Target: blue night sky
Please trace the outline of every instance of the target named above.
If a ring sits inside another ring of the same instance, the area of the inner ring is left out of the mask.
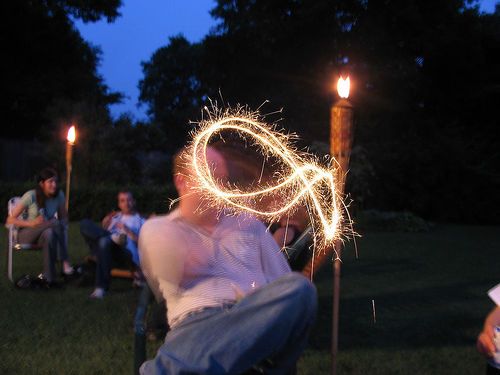
[[[192,42],[200,41],[216,23],[209,14],[209,10],[215,6],[215,0],[123,0],[124,5],[120,9],[121,16],[113,23],[109,24],[104,21],[92,24],[84,24],[80,22],[75,22],[77,27],[85,39],[102,50],[102,59],[99,72],[111,90],[124,93],[126,97],[122,104],[111,106],[111,112],[115,117],[125,112],[132,114],[135,119],[146,119],[145,106],[138,107],[138,83],[142,76],[141,61],[147,61],[155,50],[168,43],[168,37],[173,35],[182,34]],[[497,0],[481,0],[481,10],[485,12],[493,12]]]
[[[165,46],[168,42],[168,37],[182,33],[191,42],[200,41],[216,23],[209,14],[209,10],[215,6],[215,0],[123,0],[123,5],[120,9],[121,16],[113,23],[101,22],[85,24],[79,21],[75,23],[84,39],[95,45],[100,47],[102,51],[100,73],[111,90],[124,93],[126,97],[122,104],[111,106],[112,115],[117,116],[124,112],[129,112],[137,119],[146,119],[146,106],[137,107],[139,91],[138,83],[142,76],[141,62],[149,60],[152,54],[160,47]]]

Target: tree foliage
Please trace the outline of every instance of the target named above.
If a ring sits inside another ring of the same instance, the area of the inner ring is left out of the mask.
[[[4,94],[1,102],[2,122],[0,135],[4,137],[45,138],[53,132],[59,125],[54,117],[54,109],[60,101],[76,103],[87,102],[105,109],[107,105],[120,99],[120,95],[109,91],[96,71],[99,60],[100,50],[83,40],[73,23],[73,18],[80,18],[85,22],[96,21],[104,17],[110,22],[119,15],[118,9],[122,1],[114,0],[105,2],[73,0],[2,1],[0,7],[4,17],[0,28],[1,42],[4,52],[0,64],[2,88]]]
[[[394,210],[409,210],[429,218],[477,222],[500,222],[500,216],[494,208],[500,204],[500,136],[496,132],[500,94],[500,73],[497,60],[500,47],[500,6],[494,14],[480,14],[475,0],[274,0],[218,0],[211,13],[218,25],[199,43],[191,43],[181,35],[172,36],[143,65],[144,78],[139,82],[141,103],[147,106],[150,123],[136,123],[126,115],[112,121],[107,105],[121,99],[119,93],[111,93],[96,72],[101,51],[82,39],[72,22],[75,17],[89,23],[103,18],[110,22],[118,17],[121,1],[45,0],[2,1],[0,8],[5,16],[0,29],[5,53],[0,63],[3,95],[1,137],[39,138],[46,145],[46,158],[63,165],[64,132],[68,123],[77,121],[81,137],[75,148],[75,185],[97,184],[107,181],[122,184],[163,183],[169,175],[168,160],[175,149],[183,144],[191,127],[190,120],[199,120],[201,109],[211,97],[223,105],[241,103],[257,109],[266,99],[272,103],[262,108],[264,113],[283,108],[284,127],[299,134],[303,144],[317,150],[328,150],[325,140],[329,137],[329,108],[335,100],[334,83],[339,74],[350,74],[353,85],[351,100],[355,108],[355,142],[347,188],[358,206]]]
[[[186,135],[189,129],[188,120],[197,117],[204,97],[199,77],[200,73],[199,63],[201,58],[200,46],[196,44],[192,45],[182,36],[170,37],[168,46],[159,49],[153,54],[151,61],[143,63],[144,79],[139,82],[140,94],[140,100],[148,103],[148,113],[165,133],[168,142],[166,146],[172,149],[178,148],[184,143]]]
[[[499,139],[493,129],[498,124],[496,108],[500,98],[498,65],[495,60],[500,44],[500,14],[480,14],[476,1],[448,0],[425,1],[365,0],[277,0],[218,0],[211,14],[219,21],[216,27],[201,43],[191,44],[181,37],[173,38],[144,64],[144,78],[141,85],[141,100],[148,105],[151,119],[162,122],[168,116],[169,126],[185,132],[186,114],[195,113],[206,96],[219,97],[218,91],[231,103],[241,102],[255,108],[265,100],[270,99],[272,109],[284,107],[285,127],[302,135],[305,144],[329,138],[329,107],[334,99],[333,90],[334,77],[349,72],[353,81],[352,100],[356,109],[356,142],[363,151],[363,160],[353,160],[354,167],[364,160],[371,162],[370,173],[352,173],[352,178],[363,175],[368,181],[350,181],[350,186],[367,186],[365,192],[353,189],[367,206],[390,209],[408,209],[429,217],[456,220],[500,220],[488,207],[494,202],[499,203],[495,192],[500,186]]]

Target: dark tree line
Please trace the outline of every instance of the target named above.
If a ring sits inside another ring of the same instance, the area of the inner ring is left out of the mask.
[[[169,176],[166,168],[162,171],[156,159],[149,162],[149,152],[164,147],[164,135],[155,128],[135,123],[125,116],[113,121],[107,105],[119,102],[123,94],[110,91],[97,71],[101,54],[100,50],[83,39],[73,22],[76,18],[86,22],[93,22],[104,19],[112,23],[120,14],[121,0],[96,1],[76,0],[16,0],[1,2],[0,9],[3,16],[0,35],[3,52],[0,61],[0,70],[2,86],[0,137],[7,141],[11,139],[35,140],[43,146],[41,155],[32,162],[37,165],[22,178],[29,178],[41,165],[52,164],[64,171],[64,161],[65,133],[71,123],[77,124],[78,138],[74,154],[74,170],[79,171],[73,175],[75,186],[81,185],[142,183],[155,176],[164,180]],[[5,155],[2,165],[16,162]],[[147,165],[144,169],[141,160],[148,161]]]
[[[500,72],[496,58],[500,51],[500,10],[492,14],[480,14],[475,1],[445,0],[430,1],[419,0],[397,1],[368,0],[310,1],[219,0],[211,13],[218,21],[217,28],[200,43],[191,44],[182,36],[174,36],[144,64],[144,79],[140,82],[141,100],[147,104],[151,118],[179,140],[186,134],[186,119],[193,118],[207,97],[219,98],[219,90],[230,103],[243,103],[255,108],[267,99],[271,101],[270,110],[284,108],[284,127],[300,134],[305,145],[328,138],[329,107],[334,99],[332,87],[336,75],[350,73],[354,83],[352,101],[356,108],[356,135],[349,189],[358,205],[396,210],[411,210],[429,218],[476,222],[499,222],[497,190],[500,186],[500,140],[496,132],[500,94]]]
[[[500,72],[497,59],[500,47],[500,8],[493,14],[481,14],[474,0],[336,0],[218,0],[211,13],[218,25],[200,43],[190,43],[181,35],[173,36],[143,64],[144,78],[139,82],[140,101],[148,107],[149,124],[137,124],[126,116],[114,121],[110,119],[107,105],[121,99],[119,94],[110,92],[96,72],[100,51],[82,39],[70,19],[77,17],[89,22],[102,18],[112,21],[119,16],[120,1],[40,1],[3,2],[1,6],[11,17],[1,26],[3,41],[10,53],[2,60],[4,88],[2,136],[19,137],[21,127],[25,136],[49,139],[62,130],[61,124],[75,117],[82,125],[81,155],[80,178],[85,183],[126,181],[163,183],[169,171],[164,167],[169,155],[184,142],[191,127],[188,120],[198,120],[208,98],[231,104],[246,104],[255,109],[265,100],[271,101],[262,112],[271,112],[283,107],[284,127],[299,134],[303,145],[318,151],[327,149],[324,141],[328,139],[329,107],[335,99],[333,84],[339,74],[350,74],[353,82],[352,101],[356,109],[356,133],[348,188],[359,207],[413,211],[428,218],[475,222],[500,222],[498,190],[500,186],[500,139],[496,132],[500,94]]]
[[[1,43],[4,52],[0,63],[2,88],[4,96],[1,102],[2,119],[1,136],[47,137],[56,126],[53,109],[57,109],[59,102],[88,103],[94,107],[104,107],[119,100],[120,96],[110,92],[96,72],[100,53],[99,49],[91,45],[83,39],[73,24],[72,17],[80,18],[87,22],[96,21],[102,18],[112,21],[119,15],[118,10],[120,0],[101,2],[96,1],[90,2],[73,0],[35,1],[22,0],[18,1],[2,1],[0,6],[3,17],[0,27]]]

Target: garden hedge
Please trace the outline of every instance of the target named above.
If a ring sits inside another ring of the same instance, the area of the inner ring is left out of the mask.
[[[72,188],[70,196],[69,210],[70,220],[77,221],[83,218],[89,218],[95,220],[99,220],[108,212],[117,208],[117,192],[123,188],[122,186],[113,186],[108,185],[102,186]],[[176,197],[175,188],[171,185],[159,186],[150,185],[146,186],[133,186],[127,187],[133,194],[136,200],[138,209],[141,214],[148,216],[153,213],[160,214],[168,212],[171,199]],[[4,221],[7,215],[7,203],[10,198],[16,196],[20,196],[28,190],[33,188],[33,183],[0,183],[0,208],[1,220]]]

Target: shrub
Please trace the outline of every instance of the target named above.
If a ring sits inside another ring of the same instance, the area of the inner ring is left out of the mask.
[[[102,185],[104,186],[86,187],[79,187],[71,190],[69,208],[70,220],[79,220],[83,218],[89,218],[95,220],[100,220],[108,212],[117,208],[117,192],[123,188],[123,186]],[[176,197],[175,188],[171,185],[160,186],[152,185],[147,186],[128,186],[127,189],[131,190],[137,202],[138,209],[141,214],[148,216],[153,213],[160,214],[168,212],[171,199]],[[3,220],[7,215],[7,203],[10,198],[14,196],[20,196],[26,191],[33,188],[33,183],[0,183],[0,197],[1,201],[0,210]]]
[[[366,210],[358,213],[358,214],[355,220],[355,228],[369,229],[383,231],[418,232],[424,232],[430,230],[430,224],[418,216],[410,212],[406,211],[402,212],[382,211],[374,210]]]

